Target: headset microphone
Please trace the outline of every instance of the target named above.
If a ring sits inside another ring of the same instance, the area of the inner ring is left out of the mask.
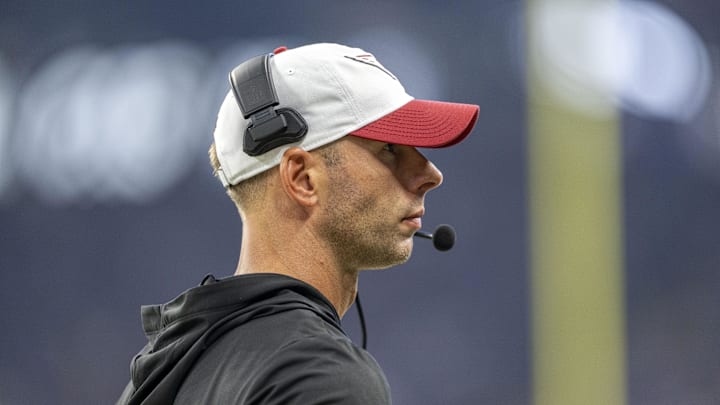
[[[432,234],[424,231],[417,231],[414,236],[432,240],[435,248],[440,251],[449,251],[454,245],[456,236],[454,228],[449,225],[445,224],[438,226]]]

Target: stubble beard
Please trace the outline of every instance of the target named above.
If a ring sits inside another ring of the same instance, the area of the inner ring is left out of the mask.
[[[398,229],[398,224],[394,223],[390,212],[380,201],[381,197],[365,195],[352,183],[352,179],[342,175],[342,170],[337,170],[332,183],[336,186],[328,200],[327,215],[320,225],[320,232],[324,235],[341,266],[354,270],[375,269],[382,269],[403,263],[409,259],[412,249],[412,240],[402,236]]]

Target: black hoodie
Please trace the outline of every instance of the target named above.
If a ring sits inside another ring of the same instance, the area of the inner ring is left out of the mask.
[[[342,330],[339,318],[334,308],[322,294],[310,285],[286,276],[274,274],[252,274],[230,277],[219,281],[208,275],[201,285],[185,292],[167,304],[141,307],[143,327],[149,342],[131,362],[131,380],[116,404],[387,404],[391,402],[386,378],[376,362],[367,352],[355,346]]]

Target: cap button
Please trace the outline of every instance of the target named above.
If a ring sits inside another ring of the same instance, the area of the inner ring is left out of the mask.
[[[288,49],[286,46],[279,46],[281,47],[277,47],[272,53],[276,55],[285,51]]]

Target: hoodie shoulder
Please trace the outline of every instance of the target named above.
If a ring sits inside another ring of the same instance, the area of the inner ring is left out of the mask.
[[[384,374],[376,361],[368,352],[355,346],[350,340],[326,335],[321,335],[295,341],[279,350],[267,363],[257,380],[250,403],[277,404],[303,404],[316,403],[339,404],[391,404],[391,398],[389,385]]]
[[[207,352],[186,380],[176,400],[176,404],[210,403],[284,405],[320,403],[329,404],[391,404],[390,390],[385,376],[376,361],[370,354],[354,345],[346,336],[336,334],[330,329],[305,328],[288,332],[280,347],[276,336],[267,336],[267,340],[274,340],[271,345],[254,344],[237,340],[239,333],[232,333]],[[287,314],[296,319],[304,314]],[[319,333],[312,335],[306,335],[311,330]],[[288,327],[298,326],[291,323]]]

